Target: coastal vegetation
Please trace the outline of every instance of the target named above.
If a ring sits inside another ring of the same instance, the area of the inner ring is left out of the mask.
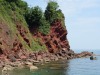
[[[38,31],[44,34],[48,34],[50,30],[50,26],[54,21],[58,19],[62,21],[62,22],[64,26],[64,16],[62,12],[59,8],[59,5],[56,3],[58,2],[50,1],[47,6],[45,12],[43,12],[41,8],[39,6],[33,7],[28,9],[27,13],[25,15],[26,22],[28,23],[29,27],[30,28],[34,28],[38,29]]]
[[[36,51],[41,50],[47,50],[46,46],[44,45],[46,44],[41,45],[43,46],[39,45],[39,39],[41,38],[34,39],[36,38],[32,38],[32,34],[30,32],[28,26],[29,28],[29,26],[26,21],[25,16],[26,12],[30,9],[27,4],[27,3],[21,0],[0,0],[0,23],[4,23],[2,25],[7,27],[8,31],[9,29],[8,34],[9,32],[9,38],[11,38],[7,40],[12,40],[12,43],[14,39],[18,39],[21,43],[25,49],[30,51],[31,50],[35,51],[38,50]],[[20,26],[24,29],[23,30],[27,32],[27,34],[25,34],[25,37],[29,40],[30,46],[28,44],[22,36],[23,35],[18,34],[21,32],[19,32],[17,27]],[[4,28],[2,29],[1,27],[1,31],[5,30]],[[11,51],[12,47],[11,45],[10,48],[7,49],[10,49]],[[0,33],[4,35],[6,34]],[[17,37],[16,35],[17,33]]]

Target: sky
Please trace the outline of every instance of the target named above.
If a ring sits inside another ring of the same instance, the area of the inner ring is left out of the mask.
[[[75,49],[73,50],[78,49],[91,50],[96,49],[100,50],[100,0],[54,0],[58,2],[59,6],[60,10],[61,9],[65,16],[65,21],[66,27],[68,31],[68,33],[67,38],[68,38],[71,49]],[[44,11],[47,5],[48,0],[23,0],[27,2],[30,7],[32,7],[37,6],[37,5],[41,7],[43,11]]]

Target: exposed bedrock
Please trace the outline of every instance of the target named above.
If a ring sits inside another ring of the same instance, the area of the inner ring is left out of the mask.
[[[57,53],[62,51],[63,49],[63,52],[70,52],[70,47],[69,43],[67,39],[67,32],[66,27],[65,29],[60,20],[57,20],[53,22],[50,29],[50,33],[48,35],[44,35],[41,33],[36,34],[38,35],[33,35],[34,37],[38,37],[42,38],[43,43],[46,45],[50,53]]]

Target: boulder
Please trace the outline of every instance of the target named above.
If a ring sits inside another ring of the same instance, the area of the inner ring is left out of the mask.
[[[96,60],[97,58],[92,56],[91,55],[90,60]]]
[[[38,68],[38,67],[31,65],[30,67],[29,65],[30,71],[37,70]]]

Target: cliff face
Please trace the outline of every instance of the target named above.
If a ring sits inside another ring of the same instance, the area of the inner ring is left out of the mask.
[[[9,25],[5,22],[4,24],[4,21],[0,20],[0,55],[4,55],[9,56],[9,55],[14,56],[18,54],[18,56],[20,56],[26,54],[26,51],[30,50],[28,51],[30,51],[32,46],[32,42],[35,42],[31,39],[33,39],[28,29],[29,28],[24,27],[21,23],[22,22],[14,23],[15,27],[13,25],[12,28],[8,27],[12,25],[7,26]],[[12,30],[13,29],[15,30]]]
[[[67,37],[67,31],[62,25],[60,20],[56,20],[56,21],[52,23],[50,30],[50,33],[47,35],[43,35],[43,34],[38,32],[35,36],[34,34],[33,37],[31,35],[27,27],[25,27],[20,23],[22,22],[16,22],[15,25],[15,29],[14,33],[10,27],[9,29],[9,26],[5,23],[2,21],[0,21],[0,55],[5,55],[9,57],[17,57],[17,58],[22,56],[26,54],[27,56],[27,51],[31,51],[32,50],[31,46],[32,46],[32,40],[34,44],[35,43],[39,43],[35,45],[39,45],[41,50],[43,51],[45,49],[41,47],[44,45],[46,46],[45,50],[47,48],[50,53],[56,53],[54,54],[61,52],[59,53],[66,52],[69,56],[72,55],[73,51],[70,50],[69,42],[68,41],[66,35]],[[34,42],[32,39],[36,39],[38,38],[42,39],[37,41]],[[34,47],[33,52],[36,46],[33,46]],[[38,47],[36,51],[38,51],[39,48]]]
[[[29,30],[28,26],[23,15],[21,13],[22,10],[18,7],[15,5],[11,6],[12,4],[10,6],[10,3],[5,1],[6,0],[1,0],[0,3],[0,56],[4,55],[9,57],[10,56],[20,57],[20,56],[28,54],[26,53],[32,51],[47,50],[46,46],[44,45],[41,46],[37,40],[38,39],[34,39],[31,34]],[[15,4],[14,2],[11,3]]]
[[[48,35],[44,35],[40,33],[37,33],[37,35],[33,35],[34,37],[38,37],[42,38],[42,43],[44,43],[48,49],[49,52],[52,53],[56,53],[62,51],[60,50],[70,51],[70,48],[69,43],[67,39],[67,31],[63,26],[60,20],[55,20],[57,21],[53,22],[50,28],[50,33]]]
[[[31,34],[35,32],[30,32],[24,16],[21,13],[21,8],[20,8],[16,5],[17,4],[13,2],[15,5],[10,4],[10,2],[2,1],[0,3],[0,55],[4,55],[9,57],[10,56],[21,57],[23,55],[27,55],[27,52],[34,51],[47,51],[47,50],[51,53],[58,53],[62,51],[67,52],[65,53],[69,53],[71,52],[69,44],[66,35],[67,37],[67,32],[66,28],[64,28],[61,22],[61,20],[57,20],[53,22],[50,26],[50,30],[48,34],[46,35],[43,34],[37,31],[37,33],[33,35]],[[13,6],[16,6],[14,9]],[[9,7],[10,6],[12,7]]]

